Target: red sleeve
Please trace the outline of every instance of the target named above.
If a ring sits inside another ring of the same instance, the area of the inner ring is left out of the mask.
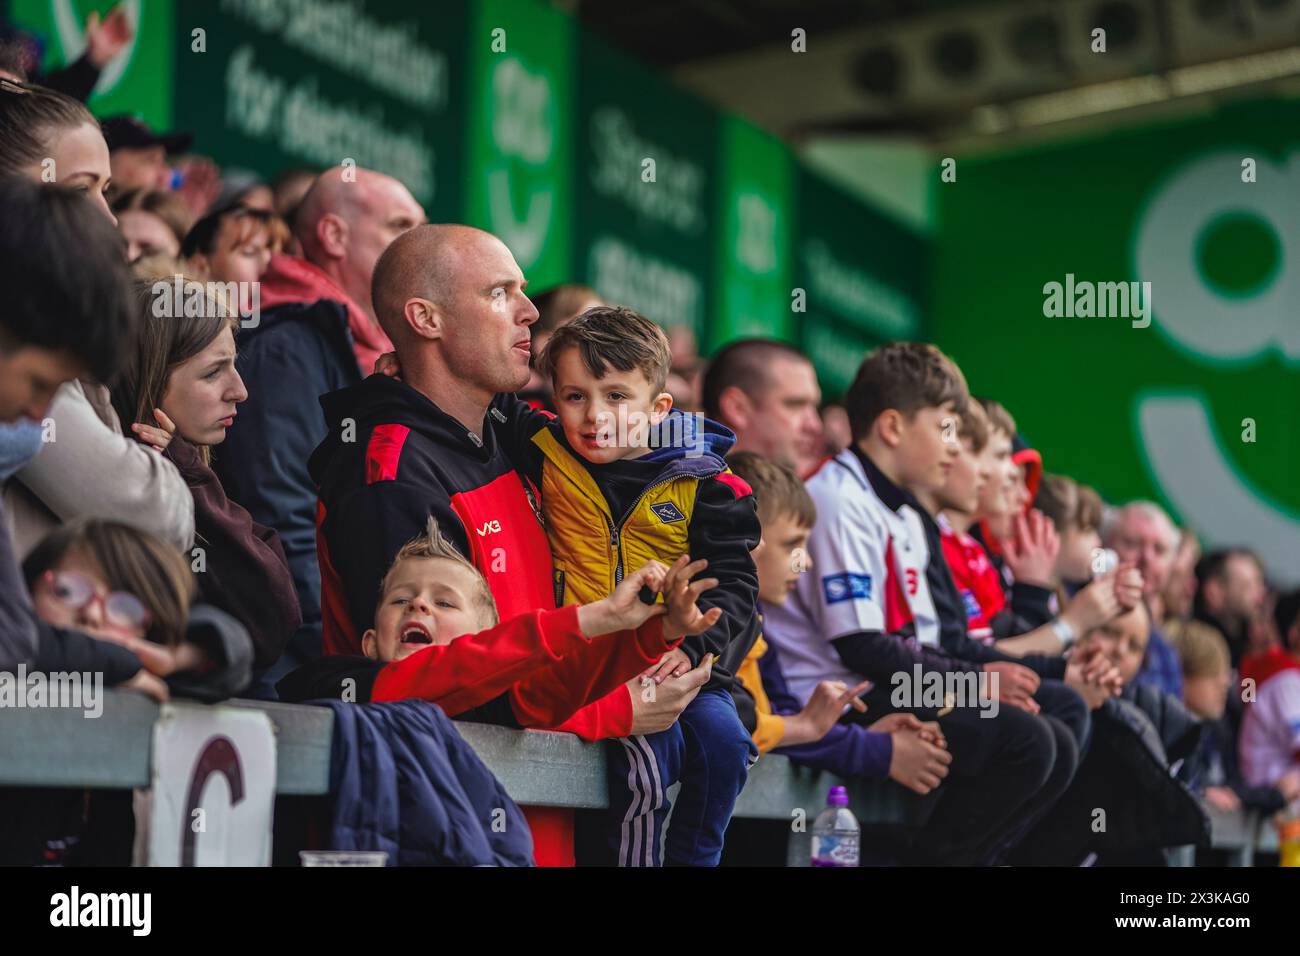
[[[511,705],[522,727],[553,729],[571,732],[589,740],[626,736],[630,731],[632,715],[630,694],[623,685],[653,664],[676,643],[664,641],[662,617],[654,617],[634,632],[624,631],[599,637],[579,654],[568,655],[565,659],[519,682],[511,691]]]
[[[455,639],[449,644],[430,647],[385,666],[377,676],[371,696],[372,701],[390,701],[412,697],[438,703],[450,717],[480,705],[508,691],[517,682],[590,644],[579,632],[576,604],[556,610],[538,610],[517,616],[484,631]]]

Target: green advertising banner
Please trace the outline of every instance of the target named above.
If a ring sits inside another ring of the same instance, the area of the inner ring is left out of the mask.
[[[172,113],[174,44],[172,27],[174,7],[172,0],[118,0],[135,27],[135,36],[127,48],[105,66],[88,104],[97,115],[104,116],[119,113],[135,113],[156,127],[165,128],[170,125]],[[42,69],[49,71],[76,61],[85,50],[84,26],[90,12],[107,13],[115,4],[115,0],[11,0],[9,12],[12,18],[44,39],[47,50]]]
[[[1095,485],[1111,500],[1155,497],[1213,544],[1248,544],[1261,552],[1271,572],[1288,581],[1300,580],[1300,492],[1294,436],[1300,423],[1300,320],[1300,104],[1280,101],[1236,106],[1206,120],[1135,131],[996,158],[957,160],[957,182],[938,184],[940,219],[933,287],[935,340],[962,365],[975,392],[995,396],[1009,407],[1027,438],[1042,451],[1046,468]]]
[[[571,280],[573,85],[575,35],[571,18],[548,6],[515,0],[477,0],[468,42],[471,57],[468,166],[462,210],[466,221],[500,237],[510,249],[534,290]]]
[[[177,53],[176,125],[196,131],[195,149],[223,164],[272,173],[290,165],[333,166],[350,159],[359,167],[381,171],[402,180],[434,221],[459,214],[461,105],[464,98],[462,52],[467,10],[462,0],[450,0],[415,12],[400,0],[371,0],[363,5],[318,0],[183,0],[177,4],[175,42]]]
[[[666,326],[687,325],[703,339],[714,258],[715,236],[712,199],[716,189],[718,113],[588,33],[581,38],[576,103],[577,126],[575,256],[576,278],[595,287],[605,298],[631,307]]]
[[[815,363],[824,394],[829,398],[840,395],[851,382],[866,352],[881,342],[922,338],[921,328],[929,252],[927,242],[914,231],[865,206],[831,183],[800,168],[797,180],[797,219],[793,249],[793,281],[797,296],[792,308],[799,344]]]
[[[715,308],[709,343],[710,350],[735,337],[762,336],[788,339],[792,337],[790,246],[792,227],[792,182],[794,163],[787,149],[778,141],[738,118],[726,117],[723,124],[720,165],[722,170],[718,199],[721,227],[717,253],[718,278]]]

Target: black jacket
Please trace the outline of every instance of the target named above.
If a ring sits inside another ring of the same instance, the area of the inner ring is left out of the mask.
[[[326,423],[320,411],[319,396],[356,383],[361,378],[351,344],[345,306],[329,299],[307,304],[287,304],[263,311],[258,326],[239,330],[237,366],[249,392],[224,443],[215,450],[212,466],[229,498],[239,503],[256,523],[277,531],[298,597],[302,623],[289,644],[288,653],[296,662],[320,655],[320,577],[316,548],[316,489],[307,464],[313,450],[326,437]]]
[[[361,633],[371,625],[383,577],[401,545],[425,532],[429,517],[434,517],[442,534],[486,576],[502,621],[531,610],[554,607],[550,553],[533,492],[506,454],[489,423],[525,407],[511,396],[497,396],[477,436],[411,386],[383,375],[373,375],[359,384],[321,398],[329,434],[310,457],[310,474],[318,486],[324,646],[327,653],[359,653]]]

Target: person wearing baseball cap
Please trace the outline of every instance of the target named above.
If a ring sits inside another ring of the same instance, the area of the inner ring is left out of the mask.
[[[171,188],[172,173],[166,158],[189,150],[193,138],[190,132],[155,133],[138,117],[127,115],[114,115],[103,120],[101,126],[110,150],[110,160],[113,186],[118,192],[134,189],[167,190]]]

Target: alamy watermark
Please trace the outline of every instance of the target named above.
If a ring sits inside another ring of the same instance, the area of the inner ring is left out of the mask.
[[[925,671],[919,662],[911,671],[897,671],[891,677],[890,705],[899,709],[929,709],[938,711],[940,717],[956,708],[975,708],[981,711],[980,717],[995,718],[999,711],[999,676],[998,672],[943,672],[935,670]]]
[[[19,664],[14,672],[0,672],[0,709],[82,709],[84,718],[98,719],[103,713],[104,686],[102,672],[28,672],[25,664]]]
[[[151,287],[153,297],[152,314],[159,318],[188,317],[239,317],[241,328],[256,328],[260,323],[260,282],[202,282],[177,274],[168,279],[157,280]]]
[[[1151,281],[1109,282],[1076,281],[1074,273],[1066,273],[1065,282],[1050,281],[1043,286],[1043,316],[1051,318],[1129,318],[1133,328],[1146,328],[1151,324],[1152,304]]]
[[[595,441],[599,448],[685,448],[687,458],[699,458],[707,451],[704,436],[705,418],[701,413],[685,413],[668,416],[656,425],[645,412],[629,411],[626,405],[619,405],[616,415],[606,412],[598,413]]]

